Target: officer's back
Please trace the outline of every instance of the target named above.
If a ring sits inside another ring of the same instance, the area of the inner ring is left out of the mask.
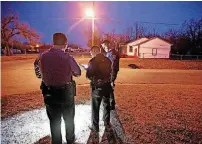
[[[111,81],[111,71],[112,73],[111,63],[110,59],[105,56],[106,55],[101,54],[101,50],[99,47],[95,46],[94,45],[91,49],[91,54],[93,58],[89,61],[89,63],[86,74],[86,77],[90,79],[91,81],[91,90],[92,88],[91,95],[91,100],[92,116],[91,121],[92,119],[92,130],[90,135],[93,135],[94,143],[98,143],[99,141],[99,111],[101,102],[103,99],[104,114],[103,118],[105,127],[108,128],[110,125],[110,100],[109,102],[110,94],[111,90],[112,92]]]
[[[63,117],[65,124],[66,136],[66,140],[68,144],[72,144],[75,140],[75,136],[74,132],[75,130],[74,126],[75,106],[74,100],[75,90],[75,83],[72,79],[72,75],[75,76],[81,76],[81,70],[76,62],[73,57],[72,57],[62,49],[65,49],[67,46],[67,39],[65,35],[61,33],[55,33],[53,36],[53,40],[54,46],[48,51],[41,54],[38,59],[36,59],[34,63],[36,76],[39,78],[42,78],[41,88],[44,99],[46,105],[46,109],[47,115],[50,121],[50,127],[52,139],[52,144],[62,144],[61,125],[61,117]],[[39,69],[40,66],[40,71]]]
[[[55,86],[61,86],[67,83],[72,81],[72,73],[74,76],[78,76],[81,75],[81,71],[79,67],[75,61],[69,54],[65,52],[61,49],[55,48],[53,47],[48,51],[42,54],[40,59],[42,72],[43,76],[43,79],[46,84],[46,85]]]
[[[51,48],[50,50],[42,55],[41,61],[41,65],[43,65],[43,73],[45,73],[44,77],[43,77],[48,85],[62,85],[66,83],[66,82],[70,82],[72,78],[71,77],[71,66],[69,62],[70,61],[72,61],[72,59],[69,55],[68,53],[64,53],[62,50],[58,49]]]
[[[111,63],[110,59],[103,55],[103,54],[100,53],[98,54],[89,61],[89,66],[86,73],[86,77],[90,79],[93,85],[98,86],[98,85],[102,85],[103,83],[110,82],[111,68]]]

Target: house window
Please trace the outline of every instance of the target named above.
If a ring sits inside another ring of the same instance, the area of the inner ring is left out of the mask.
[[[155,56],[157,55],[157,50],[158,49],[154,48],[152,50],[152,55]]]
[[[133,47],[131,45],[129,48],[129,52],[133,52]]]

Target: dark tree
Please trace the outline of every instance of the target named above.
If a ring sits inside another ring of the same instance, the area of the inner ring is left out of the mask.
[[[9,45],[11,45],[11,43],[14,37],[26,38],[30,45],[34,45],[39,42],[40,37],[34,29],[30,27],[28,23],[23,23],[19,21],[19,16],[11,11],[9,11],[9,15],[2,17],[1,26],[1,32],[2,44],[5,45],[6,50],[7,54],[5,55],[10,55],[10,52]]]

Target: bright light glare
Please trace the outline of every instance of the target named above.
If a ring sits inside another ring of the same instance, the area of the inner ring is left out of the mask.
[[[38,143],[39,139],[43,138],[48,135],[50,135],[50,127],[49,120],[47,116],[45,108],[40,108],[42,109],[38,109],[30,111],[25,112],[21,114],[18,114],[10,118],[1,121],[1,143],[13,143],[14,139],[15,143],[24,144],[34,143]],[[84,144],[85,142],[86,144],[90,134],[91,120],[91,109],[90,105],[86,105],[80,104],[82,105],[76,105],[75,108],[75,116],[74,120],[75,126],[75,130],[76,142]],[[100,131],[99,135],[100,139],[101,140],[104,133],[104,122],[102,121],[103,111],[103,107],[101,107],[100,116]],[[63,120],[62,119],[61,128],[63,142],[65,142],[65,125]]]
[[[94,13],[93,9],[89,8],[90,9],[86,9],[86,16],[89,17],[94,17]]]
[[[39,47],[39,44],[36,44],[36,47]]]

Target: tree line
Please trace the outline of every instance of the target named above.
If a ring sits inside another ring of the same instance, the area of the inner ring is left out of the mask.
[[[200,20],[196,20],[192,19],[184,22],[179,29],[168,29],[167,31],[160,34],[148,32],[146,28],[142,25],[140,24],[136,24],[134,29],[131,29],[131,33],[123,34],[115,34],[115,30],[114,29],[111,33],[107,33],[103,34],[97,29],[95,29],[94,38],[94,44],[96,45],[100,45],[102,40],[105,39],[109,39],[114,45],[116,48],[121,42],[121,44],[125,44],[130,41],[140,38],[145,37],[150,38],[155,37],[159,37],[173,44],[171,48],[171,53],[174,54],[180,54],[187,55],[185,54],[196,55],[202,55],[202,17]],[[88,38],[87,46],[91,47],[92,35],[92,31],[90,30],[85,30],[85,33]]]
[[[18,14],[13,12],[10,8],[8,11],[8,15],[2,17],[1,26],[1,48],[3,48],[6,55],[9,56],[11,55],[11,48],[16,49],[20,49],[20,50],[25,52],[26,54],[26,50],[31,48],[32,49],[39,49],[37,48],[44,50],[48,49],[52,46],[49,44],[40,44],[41,33],[40,35],[35,29],[31,28],[29,24],[27,23],[20,22]],[[80,46],[76,44],[72,43],[69,43],[69,47],[73,48],[74,49],[80,48]],[[21,42],[23,38],[25,42]]]

